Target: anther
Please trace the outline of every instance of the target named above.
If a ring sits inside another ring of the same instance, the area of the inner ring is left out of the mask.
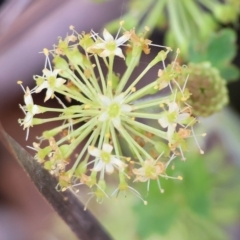
[[[43,51],[44,55],[47,56],[49,55],[49,50],[46,48],[44,48]]]

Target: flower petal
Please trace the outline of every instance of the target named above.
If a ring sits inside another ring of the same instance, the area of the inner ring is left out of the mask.
[[[158,120],[159,124],[164,128],[168,127],[169,126],[169,122],[167,118],[167,117],[164,116],[159,119]]]
[[[104,152],[111,153],[113,149],[113,146],[107,143],[104,143],[102,149]]]
[[[106,107],[108,107],[111,103],[111,99],[109,97],[99,94],[98,96],[101,103],[103,105]]]
[[[106,49],[105,49],[98,55],[101,57],[106,57],[110,56],[112,52],[110,50]]]
[[[178,112],[179,112],[179,107],[177,103],[176,102],[172,102],[168,104],[169,110],[170,113],[175,111]]]
[[[114,50],[114,55],[118,56],[125,59],[125,57],[122,52],[121,47],[120,49],[119,47]]]
[[[37,105],[33,105],[31,113],[34,115],[40,113],[41,112],[38,106]]]
[[[103,163],[104,162],[100,160],[97,164],[93,169],[93,171],[100,171],[104,168],[105,164]]]
[[[106,121],[107,120],[109,116],[107,112],[105,110],[103,113],[102,112],[98,118],[99,121]]]
[[[121,105],[121,111],[124,112],[131,112],[133,108],[132,107],[131,105],[130,105],[125,104]]]
[[[35,92],[38,93],[42,91],[44,89],[49,87],[49,85],[48,81],[44,81],[41,85],[36,88]]]
[[[65,79],[61,78],[57,78],[55,81],[55,85],[53,85],[57,88],[58,88],[63,85],[66,81]]]
[[[111,156],[111,161],[110,162],[115,165],[118,166],[121,171],[123,171],[126,166],[127,166],[124,162],[117,158],[113,156]]]
[[[111,174],[112,173],[114,172],[114,166],[113,168],[112,164],[108,163],[110,164],[106,164],[105,168],[107,173]]]
[[[52,97],[53,93],[54,93],[53,89],[49,88],[48,87],[44,101],[45,102]]]
[[[122,93],[118,95],[113,98],[113,102],[116,103],[122,104],[121,103],[123,102],[124,98],[124,95],[125,97],[124,93]]]
[[[87,49],[91,49],[89,50],[94,49],[104,49],[106,44],[104,42],[102,43],[96,43]]]
[[[54,69],[54,72],[53,70],[52,75],[57,76],[61,71],[61,69]]]
[[[93,146],[89,146],[88,149],[89,154],[92,156],[96,157],[100,157],[101,151],[97,148]]]
[[[122,34],[124,35],[122,36],[116,40],[117,46],[119,46],[123,44],[130,39],[131,34],[129,33],[124,33],[126,34]]]
[[[118,129],[121,125],[121,121],[120,117],[116,117],[118,118],[114,118],[113,117],[112,122],[114,126],[114,127]]]
[[[188,113],[181,113],[183,114],[179,114],[177,118],[177,121],[178,123],[185,120],[189,117],[190,117],[190,114]]]
[[[24,129],[26,128],[30,128],[28,127],[32,126],[33,115],[29,112],[28,112],[24,119],[23,126],[24,124]]]
[[[33,100],[30,92],[30,90],[27,86],[26,91],[24,97],[24,101],[26,105],[26,106],[31,105],[33,104]]]
[[[47,70],[46,68],[42,70],[43,74],[47,77],[51,76],[52,74],[52,73],[48,68]]]
[[[103,35],[105,41],[113,41],[114,39],[112,35],[105,29],[104,28]]]
[[[168,141],[171,141],[172,137],[176,127],[176,124],[171,124],[168,126],[167,135]]]

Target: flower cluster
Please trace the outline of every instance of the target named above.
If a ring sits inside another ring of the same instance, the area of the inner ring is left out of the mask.
[[[89,33],[77,33],[72,25],[70,26],[71,34],[64,39],[60,38],[58,43],[52,50],[44,49],[45,65],[41,76],[33,76],[37,86],[31,90],[23,87],[25,106],[20,106],[26,117],[18,121],[29,134],[30,127],[37,125],[54,121],[61,122],[55,128],[44,131],[39,139],[40,143],[34,143],[32,148],[36,151],[35,159],[59,179],[58,189],[63,191],[69,188],[75,189],[79,185],[87,185],[91,190],[91,198],[95,196],[98,202],[109,196],[107,185],[106,174],[116,175],[118,179],[118,185],[112,195],[121,191],[131,191],[146,203],[138,192],[132,186],[131,181],[147,182],[148,188],[151,180],[157,180],[161,192],[160,178],[171,178],[181,180],[181,176],[167,176],[167,168],[177,156],[185,160],[184,152],[189,151],[186,139],[191,138],[197,140],[192,127],[197,121],[192,114],[192,108],[186,102],[190,95],[185,83],[181,88],[177,81],[178,76],[182,74],[182,68],[175,60],[166,66],[165,61],[171,49],[167,47],[156,45],[144,37],[147,31],[141,34],[136,34],[134,30],[125,31],[121,21],[119,30],[115,39],[105,28],[103,32],[103,38],[93,31]],[[60,108],[52,108],[33,104],[32,95],[40,92],[46,90],[45,102],[54,97],[60,104]],[[150,47],[162,48],[150,62],[145,64],[145,66],[137,77],[133,77],[133,73],[140,61],[141,53],[150,54]],[[141,88],[137,88],[138,84],[154,66],[158,68],[155,79],[151,80]],[[122,75],[115,73],[114,66],[115,57],[126,63],[127,67]],[[54,112],[59,115],[53,118],[39,118],[35,116],[46,112]],[[69,106],[69,102],[74,104]]]

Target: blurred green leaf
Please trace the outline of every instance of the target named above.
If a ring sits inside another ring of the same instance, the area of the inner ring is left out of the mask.
[[[240,74],[239,69],[235,66],[231,64],[231,62],[235,56],[237,51],[236,38],[236,33],[234,30],[225,28],[217,33],[212,34],[208,41],[200,46],[195,46],[191,45],[189,51],[189,61],[195,63],[199,63],[205,61],[211,62],[212,66],[218,68],[222,77],[227,80],[234,80],[239,78]]]
[[[178,211],[187,208],[199,215],[207,217],[209,212],[210,204],[209,192],[210,186],[210,182],[207,174],[207,170],[203,160],[201,157],[192,159],[185,163],[179,160],[175,164],[178,171],[170,169],[167,173],[171,176],[175,176],[180,175],[184,177],[183,181],[161,178],[161,185],[166,191],[161,195],[156,181],[151,181],[149,196],[147,197],[148,205],[145,207],[140,203],[135,206],[135,211],[138,216],[138,232],[140,236],[147,237],[154,233],[166,234],[172,225],[178,218]],[[141,188],[141,192],[145,191]]]
[[[186,165],[187,165],[183,172],[184,180],[183,184],[184,190],[183,194],[185,195],[187,203],[192,210],[196,213],[200,215],[208,215],[209,210],[210,206],[209,194],[210,192],[210,181],[204,161],[205,160],[200,157],[196,159],[195,160],[195,161],[190,160]]]
[[[234,65],[230,64],[228,65],[224,66],[226,67],[221,67],[220,69],[220,73],[223,78],[227,80],[231,80],[238,79],[240,75],[240,71],[239,68]]]
[[[148,203],[148,206],[143,206],[141,202],[135,205],[134,209],[137,215],[138,222],[137,229],[138,234],[144,239],[151,235],[151,234],[156,232],[159,233],[164,234],[168,231],[176,217],[177,216],[178,206],[177,204],[174,204],[173,199],[167,194],[161,194],[159,191],[156,181],[151,183],[151,187],[149,195],[147,199]]]

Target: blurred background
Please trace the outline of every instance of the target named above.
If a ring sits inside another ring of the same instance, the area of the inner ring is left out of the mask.
[[[240,56],[239,20],[240,4],[238,0],[221,1],[187,0],[174,1],[156,0],[143,1],[139,0],[106,0],[102,1],[80,0],[0,0],[0,121],[7,132],[24,147],[31,144],[39,133],[43,131],[44,126],[35,127],[30,130],[30,138],[25,142],[25,133],[16,121],[24,116],[18,105],[23,103],[23,91],[15,82],[22,79],[24,86],[34,87],[32,76],[41,73],[44,63],[44,56],[38,53],[45,47],[50,49],[59,36],[66,36],[70,25],[74,25],[78,32],[84,31],[88,32],[92,29],[100,33],[105,25],[114,33],[118,27],[119,20],[125,20],[125,28],[135,27],[137,32],[142,31],[144,26],[150,26],[151,40],[157,44],[170,46],[174,49],[181,48],[180,59],[182,63],[194,62],[192,63],[210,62],[213,68],[217,69],[227,85],[229,92],[229,105],[221,111],[201,120],[201,125],[198,130],[209,133],[204,140],[205,155],[201,156],[196,152],[189,153],[186,163],[178,162],[176,168],[185,179],[180,183],[165,181],[161,182],[166,190],[164,194],[160,194],[153,182],[147,199],[149,204],[145,206],[132,195],[120,196],[118,200],[96,205],[93,200],[89,207],[109,231],[115,239],[152,240],[162,239],[166,240],[209,239],[240,239],[240,121],[240,85],[239,78]],[[0,144],[0,240],[35,240],[75,239],[73,234],[37,191],[23,170]],[[33,101],[42,104],[43,97],[39,94]],[[141,192],[146,193],[146,187],[139,186]],[[80,197],[86,201],[85,196]]]

